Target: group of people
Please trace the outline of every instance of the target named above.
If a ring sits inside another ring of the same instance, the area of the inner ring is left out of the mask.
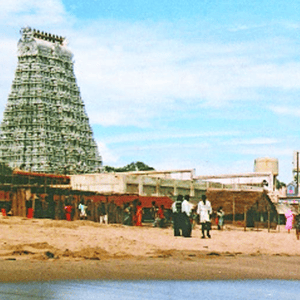
[[[178,195],[177,200],[173,203],[171,208],[174,231],[174,236],[178,236],[191,237],[192,231],[199,217],[202,233],[202,238],[211,238],[210,232],[211,228],[211,216],[213,212],[210,201],[203,195],[196,208],[188,201],[190,200],[189,195],[181,196],[183,195]],[[122,224],[130,226],[142,226],[143,208],[140,199],[133,200],[135,201],[124,203],[122,211]],[[163,204],[157,207],[155,201],[153,201],[152,206],[150,210],[153,221],[153,226],[162,228],[167,227],[167,219],[165,215],[165,209]],[[108,203],[102,202],[98,205],[98,215],[100,224],[108,224],[109,220]],[[217,217],[216,222],[220,231],[223,227],[224,213],[221,206],[216,213]],[[80,214],[80,219],[87,220],[87,207],[82,200],[78,207]],[[70,215],[69,207],[65,206],[66,213]]]
[[[121,223],[128,226],[142,226],[142,220],[145,213],[144,209],[140,200],[138,199],[132,200],[134,201],[124,203],[122,207],[117,206],[110,202],[102,202],[97,205],[97,215],[98,215],[100,224],[117,223]],[[157,206],[154,200],[150,209],[150,216],[147,209],[147,218],[151,218],[153,221],[153,226],[156,227],[164,228],[168,226],[168,221],[170,216],[165,208],[163,204]],[[82,201],[78,204],[79,216],[81,220],[88,220],[88,206]],[[66,219],[71,221],[70,215],[71,215],[69,206],[65,206]]]
[[[159,207],[157,206],[155,201],[152,201],[152,205],[150,211],[151,217],[154,221],[153,223],[153,227],[157,227],[164,228],[168,226],[167,218],[165,208],[163,204],[162,203]]]
[[[123,225],[134,226],[142,226],[143,209],[142,204],[140,200],[136,199],[131,202],[125,203],[123,209],[123,222],[122,220]]]
[[[193,209],[194,205],[189,202],[189,195],[183,196],[178,194],[177,200],[172,204],[173,220],[174,232],[174,236],[178,236],[191,237],[193,226],[196,222],[195,220],[198,215],[201,226],[202,236],[203,239],[207,237],[211,238],[210,232],[211,228],[211,217],[213,212],[212,207],[210,201],[206,197],[206,195],[202,195],[201,200],[198,204],[196,210]],[[218,229],[221,230],[223,226],[225,214],[221,206],[217,212],[217,221]]]
[[[142,222],[143,212],[142,204],[140,200],[136,199],[136,200],[124,204],[122,216],[122,223],[125,225],[129,225],[142,226]],[[98,212],[99,220],[100,224],[108,224],[109,207],[107,202],[101,202],[98,206]],[[86,206],[83,202],[79,203],[78,208],[80,212],[80,219],[82,220],[86,220],[87,218],[87,206]],[[111,218],[110,222],[114,221]],[[112,206],[111,204],[110,202],[110,206]],[[116,213],[115,211],[114,216]]]

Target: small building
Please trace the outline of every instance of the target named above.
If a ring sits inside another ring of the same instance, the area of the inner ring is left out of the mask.
[[[250,227],[259,226],[268,227],[268,221],[270,226],[276,227],[278,219],[278,215],[274,204],[269,197],[266,191],[254,191],[232,190],[208,189],[206,193],[207,197],[211,202],[213,210],[215,213],[221,205],[225,213],[225,218],[224,216],[225,223],[231,223],[238,225]]]

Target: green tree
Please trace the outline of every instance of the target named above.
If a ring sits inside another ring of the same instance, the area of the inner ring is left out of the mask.
[[[285,183],[280,181],[277,179],[276,182],[276,189],[278,189],[278,190],[282,188],[282,187],[286,187],[286,184]]]
[[[148,171],[155,170],[154,168],[149,166],[142,162],[138,161],[139,162],[133,162],[123,167],[117,168],[116,168],[109,166],[105,166],[104,169],[107,172],[126,172],[143,171]]]
[[[0,175],[11,175],[13,172],[13,170],[8,166],[4,163],[0,163]]]

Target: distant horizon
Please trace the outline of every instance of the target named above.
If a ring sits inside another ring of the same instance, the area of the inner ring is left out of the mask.
[[[0,76],[0,114],[2,119],[17,63],[17,43],[20,38],[19,29],[27,26],[42,31],[65,37],[69,43],[68,47],[74,55],[74,71],[104,166],[122,167],[132,162],[141,161],[157,170],[176,169],[195,169],[197,175],[232,174],[254,172],[254,159],[267,157],[279,159],[279,180],[287,184],[293,180],[293,167],[294,153],[299,147],[299,136],[297,122],[300,115],[297,98],[300,86],[299,2],[271,1],[264,0],[241,3],[232,0],[218,1],[143,1],[95,1],[47,0],[42,3],[34,1],[13,1],[0,3],[0,21],[2,25],[2,46],[0,50],[0,61],[2,69]]]

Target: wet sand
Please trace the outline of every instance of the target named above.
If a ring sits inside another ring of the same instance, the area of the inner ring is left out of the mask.
[[[300,258],[286,257],[251,257],[245,257],[231,258],[195,259],[180,261],[173,259],[145,259],[139,260],[135,259],[121,260],[117,259],[104,261],[58,261],[30,261],[26,260],[8,261],[1,261],[0,268],[0,282],[7,282],[49,281],[58,280],[225,280],[270,279],[300,280],[299,268]]]
[[[241,228],[227,226],[224,231],[212,230],[212,239],[201,239],[200,225],[196,227],[191,238],[174,237],[172,228],[162,229],[152,227],[148,225],[141,227],[127,227],[122,225],[112,224],[107,226],[88,221],[77,221],[73,222],[42,219],[30,219],[15,217],[0,219],[0,281],[5,282],[90,279],[115,280],[214,280],[247,279],[277,279],[300,280],[299,266],[300,262],[300,241],[296,240],[294,230],[289,235],[283,226],[279,230],[269,232],[265,229],[257,231],[248,229],[245,233]]]

